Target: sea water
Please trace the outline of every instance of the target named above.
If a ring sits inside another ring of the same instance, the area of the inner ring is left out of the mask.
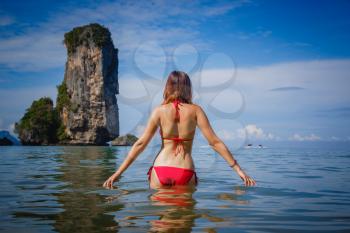
[[[239,150],[234,154],[241,166],[258,184],[253,187],[246,187],[236,173],[228,166],[224,160],[209,147],[193,147],[193,155],[199,182],[194,190],[172,189],[153,190],[149,188],[146,174],[160,148],[148,147],[114,184],[114,189],[106,189],[102,187],[103,182],[116,170],[128,153],[131,147],[59,146],[7,146],[0,149],[0,232],[156,232],[160,231],[183,232],[350,232],[350,150],[333,148],[329,149],[283,147],[244,149]]]

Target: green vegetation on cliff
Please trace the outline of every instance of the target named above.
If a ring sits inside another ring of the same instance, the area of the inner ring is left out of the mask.
[[[87,25],[73,28],[71,31],[64,34],[64,39],[63,43],[65,44],[67,48],[68,54],[70,54],[74,53],[76,48],[81,45],[89,43],[87,42],[92,39],[96,46],[100,48],[107,42],[111,41],[111,34],[109,30],[105,27],[97,23],[92,23]]]
[[[59,113],[61,113],[64,106],[65,108],[66,106],[67,110],[70,110],[71,104],[70,99],[68,95],[66,83],[63,80],[62,84],[56,86],[58,92],[56,100],[56,108]]]
[[[65,107],[69,112],[71,108],[72,103],[71,105],[70,99],[68,95],[67,88],[65,81],[64,80],[61,84],[56,86],[58,91],[56,101],[56,110],[59,114],[62,113],[63,107]],[[69,137],[65,132],[65,127],[62,121],[61,121],[59,126],[57,130],[57,137],[60,142],[61,142],[70,138]]]
[[[43,145],[63,143],[70,138],[65,132],[65,128],[62,121],[60,117],[60,113],[64,105],[69,107],[69,99],[65,98],[69,96],[67,96],[65,84],[64,83],[58,86],[59,93],[57,99],[57,104],[56,108],[54,108],[52,99],[48,97],[43,97],[38,100],[33,101],[31,105],[26,111],[24,115],[20,120],[21,121],[15,123],[15,127],[14,132],[17,133],[19,138],[24,145]]]
[[[68,135],[67,135],[65,131],[65,127],[63,123],[61,122],[60,121],[60,125],[57,130],[57,137],[58,141],[62,143],[63,142],[70,139]]]
[[[43,144],[50,144],[57,143],[57,131],[61,123],[58,112],[53,106],[53,101],[48,97],[43,97],[38,100],[33,101],[32,105],[26,111],[24,115],[18,123],[15,123],[15,133],[17,133],[23,144],[32,144],[36,145]]]

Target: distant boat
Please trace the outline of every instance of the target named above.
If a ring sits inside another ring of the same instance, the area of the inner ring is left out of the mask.
[[[247,149],[255,148],[258,149],[263,148],[267,148],[261,144],[260,144],[257,146],[253,146],[253,144],[248,144],[244,147]]]

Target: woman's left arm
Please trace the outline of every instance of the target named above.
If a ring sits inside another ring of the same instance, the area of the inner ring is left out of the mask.
[[[143,134],[142,135],[133,145],[127,156],[114,174],[111,176],[104,182],[103,187],[111,188],[113,187],[113,183],[131,164],[146,147],[154,135],[158,127],[160,121],[159,112],[159,107],[156,107],[151,114],[150,118],[145,129]]]

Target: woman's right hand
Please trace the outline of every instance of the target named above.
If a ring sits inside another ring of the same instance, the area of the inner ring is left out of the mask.
[[[107,179],[103,184],[103,187],[110,189],[113,189],[113,182],[119,178],[119,175],[116,173],[115,173]]]
[[[236,171],[240,177],[244,182],[246,186],[251,186],[256,185],[256,181],[245,173],[242,169],[238,168],[240,169],[236,169]]]

